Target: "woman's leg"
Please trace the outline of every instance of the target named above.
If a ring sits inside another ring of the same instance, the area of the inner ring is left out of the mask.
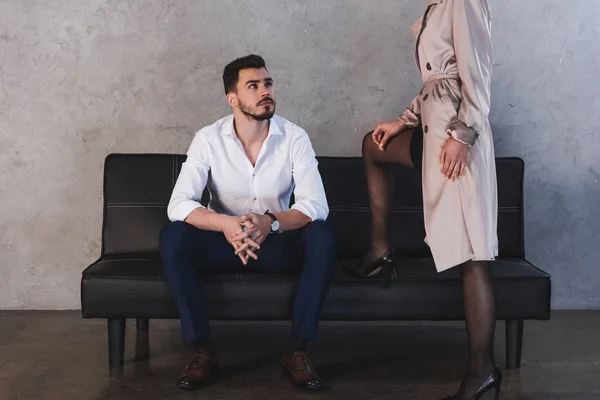
[[[391,164],[399,164],[409,168],[415,168],[411,154],[411,142],[413,138],[422,141],[422,137],[416,129],[421,128],[411,128],[404,131],[389,141],[384,151],[379,150],[378,146],[374,143],[371,132],[366,135],[363,140],[362,153],[364,159],[370,204],[371,216],[371,248],[364,261],[369,263],[375,261],[390,248],[389,237],[390,216],[393,202],[394,181],[390,167]],[[422,147],[422,143],[413,143],[413,157]]]
[[[465,398],[475,393],[479,387],[492,372],[495,366],[493,346],[496,317],[495,312],[495,301],[494,290],[488,261],[470,261],[460,266],[462,278],[465,316],[469,350],[469,362],[467,372],[457,394]]]

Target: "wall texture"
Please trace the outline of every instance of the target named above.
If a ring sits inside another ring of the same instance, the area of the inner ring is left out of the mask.
[[[319,155],[358,155],[361,136],[381,120],[394,119],[420,89],[414,58],[414,39],[409,28],[424,9],[425,0],[263,0],[177,1],[83,0],[0,0],[0,309],[78,309],[80,271],[99,256],[101,218],[102,163],[110,152],[185,152],[195,131],[229,112],[222,93],[221,72],[226,62],[253,51],[264,55],[277,84],[279,113],[306,128]],[[498,156],[520,156],[526,160],[526,221],[528,258],[553,275],[553,307],[558,308],[600,308],[600,212],[600,163],[598,153],[600,138],[600,46],[596,45],[600,32],[600,3],[596,0],[580,0],[568,4],[562,0],[492,0],[495,54],[492,121]]]

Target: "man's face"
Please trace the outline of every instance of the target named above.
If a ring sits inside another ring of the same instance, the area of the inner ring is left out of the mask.
[[[259,69],[244,69],[239,72],[239,77],[237,85],[237,93],[232,94],[235,96],[237,108],[246,115],[256,120],[265,120],[270,119],[274,115],[276,103],[275,98],[275,93],[273,85],[273,80],[266,69],[263,68]]]

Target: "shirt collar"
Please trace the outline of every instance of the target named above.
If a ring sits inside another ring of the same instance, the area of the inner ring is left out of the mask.
[[[233,115],[227,122],[227,123],[223,125],[223,129],[221,130],[221,134],[235,137],[236,135],[234,128],[234,120]],[[269,120],[269,129],[267,137],[274,135],[283,135],[274,117]]]

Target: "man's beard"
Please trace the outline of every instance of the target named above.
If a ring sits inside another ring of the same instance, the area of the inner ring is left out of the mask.
[[[242,113],[251,118],[257,121],[261,121],[271,119],[275,112],[275,102],[273,102],[271,106],[271,110],[266,111],[262,113],[257,113],[255,109],[250,108],[249,106],[238,100],[239,102],[240,109]],[[261,102],[265,100],[263,99]]]

